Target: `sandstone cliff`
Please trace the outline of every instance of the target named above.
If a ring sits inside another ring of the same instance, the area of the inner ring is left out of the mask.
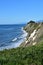
[[[31,45],[35,45],[41,42],[43,42],[43,22],[38,23],[38,22],[31,21],[28,23],[27,24],[24,28],[24,29],[28,34],[25,41],[20,45],[24,47]]]

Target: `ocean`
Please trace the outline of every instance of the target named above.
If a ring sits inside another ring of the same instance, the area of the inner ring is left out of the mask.
[[[27,34],[26,33],[23,29],[23,26],[24,28],[25,24],[17,24],[19,25],[16,24],[14,25],[0,25],[0,50],[9,49],[19,47],[19,46],[23,41],[25,38]]]

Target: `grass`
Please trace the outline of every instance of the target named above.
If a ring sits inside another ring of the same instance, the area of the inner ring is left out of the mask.
[[[0,52],[0,65],[43,65],[43,42],[39,44],[34,46],[26,47],[25,48],[21,47],[14,49],[7,50],[1,51]]]

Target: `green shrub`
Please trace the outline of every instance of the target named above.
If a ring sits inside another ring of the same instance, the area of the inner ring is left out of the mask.
[[[34,46],[26,47],[25,48],[21,47],[14,49],[8,50],[0,51],[0,65],[43,65],[43,42],[39,44]]]

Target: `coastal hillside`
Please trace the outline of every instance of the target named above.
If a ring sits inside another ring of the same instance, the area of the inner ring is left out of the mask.
[[[2,51],[0,51],[0,65],[43,65],[43,23],[41,22],[42,23],[37,23],[33,21],[31,21],[28,23],[27,24],[24,28],[24,29],[28,34],[24,42],[22,43],[21,44],[18,48],[15,48],[7,50],[6,49]]]
[[[23,47],[28,46],[38,44],[42,42],[43,42],[43,22],[37,23],[39,22],[31,21],[28,23],[27,24],[24,28],[24,29],[28,34],[25,41],[20,45],[23,46],[25,46]]]
[[[42,42],[37,45],[26,47],[21,47],[14,49],[6,50],[0,51],[0,65],[43,65],[43,43]]]

